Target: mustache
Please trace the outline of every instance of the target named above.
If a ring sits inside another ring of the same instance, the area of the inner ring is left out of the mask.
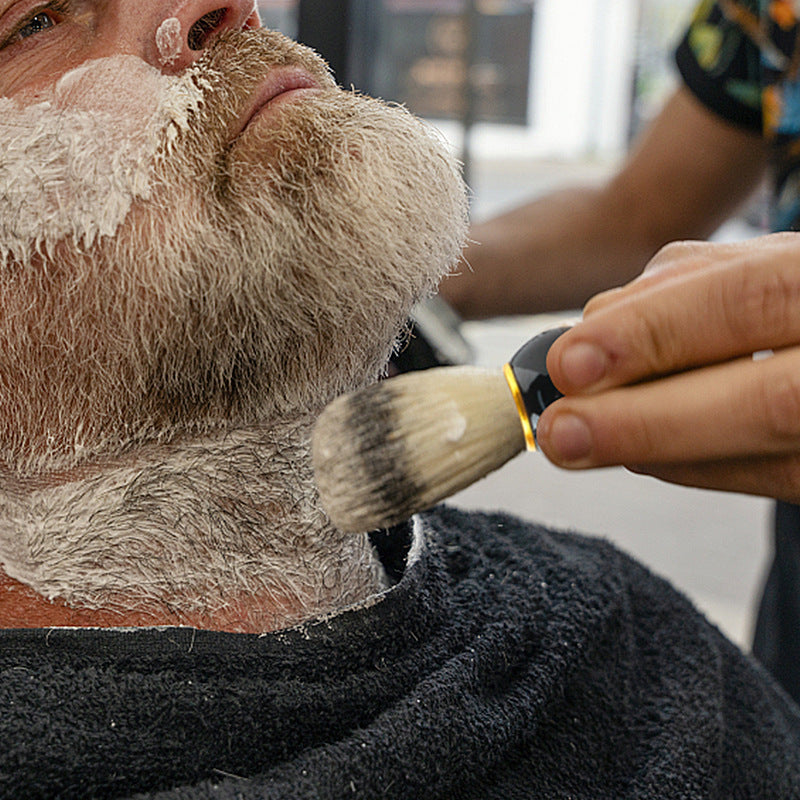
[[[295,68],[304,71],[324,90],[339,91],[327,63],[312,50],[275,31],[263,28],[254,30],[230,31],[219,36],[209,47],[204,54],[189,70],[185,77],[202,95],[201,102],[188,109],[186,132],[189,139],[207,153],[210,147],[218,152],[230,145],[241,127],[243,113],[251,101],[254,93],[272,71],[281,68]]]

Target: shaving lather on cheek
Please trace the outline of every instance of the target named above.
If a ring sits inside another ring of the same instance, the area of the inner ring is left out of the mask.
[[[155,160],[176,134],[187,126],[191,113],[203,103],[203,93],[190,75],[166,76],[137,57],[121,55],[94,60],[66,73],[47,94],[33,100],[0,98],[0,213],[5,223],[0,236],[0,262],[28,263],[34,253],[50,251],[57,243],[69,239],[90,247],[102,237],[114,236],[136,201],[151,198]]]

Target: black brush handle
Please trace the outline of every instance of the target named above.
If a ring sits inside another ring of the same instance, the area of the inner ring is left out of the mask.
[[[538,418],[549,405],[564,396],[554,385],[547,371],[546,361],[549,351],[556,340],[571,328],[567,326],[544,331],[531,339],[519,349],[506,366],[505,374],[515,399],[525,433],[527,446],[530,450],[535,450],[535,431]]]

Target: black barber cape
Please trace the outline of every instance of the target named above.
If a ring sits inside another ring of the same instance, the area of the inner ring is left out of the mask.
[[[776,686],[669,586],[606,543],[532,527],[506,516],[485,516],[440,508],[374,540],[397,585],[374,603],[298,629],[261,637],[172,629],[127,631],[15,630],[0,633],[0,795],[4,798],[117,798],[141,795],[166,799],[337,798],[602,800],[800,798],[800,711]]]

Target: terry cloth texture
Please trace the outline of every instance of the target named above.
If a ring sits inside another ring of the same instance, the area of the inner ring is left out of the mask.
[[[529,526],[512,518],[438,509],[375,540],[399,582],[375,604],[287,632],[258,637],[173,629],[128,631],[10,630],[0,634],[0,794],[5,798],[117,798],[141,795],[162,800],[298,798],[425,798],[619,800],[800,798],[800,711],[765,674],[712,627],[673,589],[606,543]],[[399,567],[410,547],[412,555],[404,571]]]

